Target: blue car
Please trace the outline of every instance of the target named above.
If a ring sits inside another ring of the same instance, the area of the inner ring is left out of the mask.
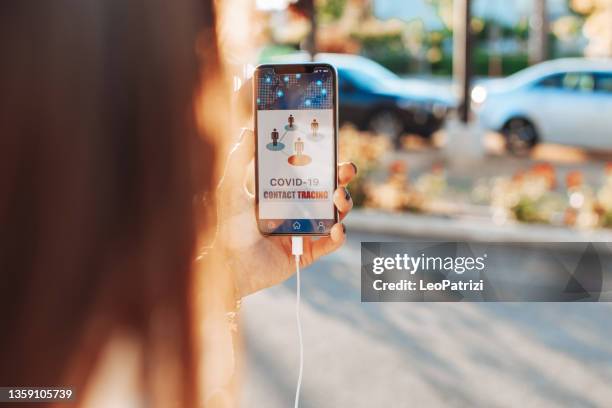
[[[350,122],[361,130],[368,130],[388,136],[397,142],[402,134],[409,133],[428,137],[441,127],[448,112],[453,106],[453,99],[448,89],[424,80],[403,79],[372,60],[360,56],[344,54],[317,54],[314,60],[332,63],[338,69],[339,79],[339,114],[340,124]]]

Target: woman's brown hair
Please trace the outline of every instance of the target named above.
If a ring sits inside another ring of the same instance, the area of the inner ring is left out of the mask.
[[[58,0],[50,2],[17,1],[3,4],[0,20],[0,221],[0,305],[2,312],[0,342],[0,386],[73,386],[78,394],[85,389],[102,347],[118,328],[136,337],[143,348],[143,382],[148,406],[195,405],[197,377],[193,321],[192,270],[197,224],[202,222],[194,203],[210,188],[214,150],[197,132],[193,100],[199,85],[217,78],[219,66],[212,1],[116,0]],[[170,382],[160,386],[159,378]]]

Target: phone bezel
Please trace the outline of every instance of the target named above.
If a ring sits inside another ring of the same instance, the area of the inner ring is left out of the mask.
[[[269,232],[262,229],[259,214],[259,175],[258,169],[259,165],[258,150],[258,121],[257,116],[258,111],[256,102],[258,93],[258,78],[262,69],[274,69],[275,73],[279,74],[290,73],[312,73],[316,67],[322,67],[329,68],[332,73],[333,88],[334,92],[333,99],[333,103],[334,153],[334,192],[338,186],[338,98],[338,74],[336,68],[331,64],[323,62],[310,62],[312,63],[288,64],[262,64],[257,66],[253,74],[253,98],[252,102],[253,106],[255,146],[255,213],[258,229],[262,235],[269,236],[329,236],[331,232],[301,232],[297,233],[277,232]],[[339,215],[332,198],[332,203],[335,223],[339,222]]]

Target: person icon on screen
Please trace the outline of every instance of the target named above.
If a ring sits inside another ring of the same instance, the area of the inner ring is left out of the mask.
[[[276,147],[278,144],[279,137],[279,133],[275,127],[271,133],[271,137],[273,146]]]
[[[316,139],[317,136],[319,125],[318,121],[314,118],[311,123],[311,129],[313,137],[315,137]]]
[[[298,159],[301,158],[304,150],[304,143],[299,136],[296,141],[294,143],[294,148]]]
[[[312,158],[304,152],[305,146],[305,141],[301,137],[297,137],[294,141],[293,145],[294,149],[294,154],[287,159],[289,164],[293,166],[305,166],[312,162]]]
[[[294,126],[294,122],[295,120],[292,114],[290,114],[288,118],[288,123],[290,128],[293,128]]]

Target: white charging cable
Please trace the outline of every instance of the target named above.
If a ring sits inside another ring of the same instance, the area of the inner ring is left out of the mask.
[[[298,408],[299,404],[299,398],[302,379],[304,358],[303,357],[303,342],[300,315],[300,288],[301,284],[300,279],[300,257],[303,253],[303,240],[301,236],[292,236],[292,253],[295,257],[297,285],[296,286],[296,319],[299,343],[299,372],[297,382],[295,397],[294,408]]]

